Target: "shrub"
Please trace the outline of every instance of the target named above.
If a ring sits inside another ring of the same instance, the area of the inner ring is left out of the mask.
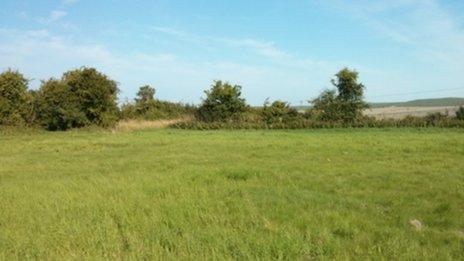
[[[262,118],[265,123],[270,124],[287,122],[296,119],[299,115],[297,110],[291,107],[289,103],[281,101],[274,101],[270,106],[268,101],[266,101],[261,112]]]
[[[241,97],[241,86],[236,85],[232,85],[227,82],[215,81],[210,90],[205,91],[206,97],[203,101],[197,112],[197,118],[203,121],[209,122],[218,121],[226,121],[238,118],[246,111],[248,107],[246,104],[245,99]]]
[[[38,119],[41,125],[47,129],[52,131],[59,130],[65,130],[72,128],[82,127],[90,124],[85,114],[81,109],[78,97],[74,94],[69,86],[60,80],[52,79],[43,82],[37,94],[37,105]]]
[[[110,79],[105,75],[92,68],[84,68],[66,72],[60,80],[52,79],[43,82],[37,94],[36,109],[40,124],[50,130],[62,130],[93,125],[104,127],[113,126],[118,119],[117,94],[118,90],[116,82]]]
[[[129,102],[126,102],[122,104],[120,111],[120,119],[137,119],[138,117],[135,105],[134,104]]]
[[[121,110],[121,119],[139,119],[150,120],[171,119],[175,119],[183,117],[194,114],[195,107],[186,104],[157,100],[154,96],[156,92],[155,89],[147,85],[140,88],[135,99],[135,103],[126,103],[122,105]]]
[[[114,125],[118,119],[118,115],[117,96],[118,92],[117,83],[95,69],[84,67],[76,70],[66,72],[62,78],[62,82],[70,88],[71,95],[76,99],[80,112],[83,112],[89,124],[106,127]]]
[[[141,118],[147,120],[175,119],[181,118],[190,115],[194,115],[194,107],[184,104],[158,100],[153,100],[147,104],[146,109],[141,113],[138,106],[136,104],[136,112],[137,118]]]
[[[342,119],[342,114],[339,101],[336,94],[336,90],[325,90],[320,96],[313,100],[311,102],[313,106],[305,115],[309,115],[317,120],[322,121],[336,121]]]
[[[31,108],[32,104],[32,95],[28,91],[28,81],[21,73],[10,69],[0,74],[0,125],[24,125],[30,122],[32,114]]]
[[[460,106],[458,110],[456,112],[456,118],[459,120],[464,120],[464,106]]]
[[[432,126],[439,126],[441,122],[442,122],[448,118],[448,116],[439,112],[435,113],[432,113],[428,114],[425,118],[427,125]]]

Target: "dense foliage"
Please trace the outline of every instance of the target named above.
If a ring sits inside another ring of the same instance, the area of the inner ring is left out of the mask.
[[[362,118],[362,111],[368,107],[367,103],[363,100],[364,85],[358,82],[358,72],[347,69],[349,68],[345,68],[336,74],[336,78],[332,80],[332,84],[336,87],[336,90],[326,90],[317,98],[312,101],[313,107],[312,109],[313,115],[317,116],[320,120],[327,121],[340,121],[346,123],[351,123]]]
[[[8,70],[0,74],[0,124],[17,126],[26,125],[40,125],[49,130],[61,130],[92,125],[106,127],[114,125],[118,119],[119,109],[117,103],[117,96],[118,90],[116,82],[110,79],[105,75],[92,68],[84,67],[64,73],[61,79],[51,79],[43,81],[38,91],[28,90],[28,80],[19,72]]]
[[[457,112],[456,111],[456,115],[457,119],[462,120],[464,120],[464,106],[460,106]]]
[[[73,93],[69,85],[65,84],[63,81],[52,79],[43,82],[37,94],[36,100],[37,102],[38,122],[48,130],[66,130],[72,128],[82,127],[88,125],[89,121],[84,112],[80,109],[78,97]]]
[[[104,127],[114,125],[118,119],[118,113],[117,96],[118,92],[117,83],[95,69],[94,68],[83,68],[67,72],[64,74],[61,81],[69,87],[71,93],[77,100],[79,110],[84,113],[86,118],[90,124]]]
[[[135,103],[131,103],[129,102],[122,105],[121,110],[121,119],[137,119],[150,120],[169,119],[173,119],[184,118],[194,114],[195,107],[185,104],[169,102],[156,99],[155,96],[156,91],[153,87],[146,85],[140,88],[135,99]]]
[[[197,118],[203,121],[209,122],[220,121],[229,121],[238,119],[248,108],[244,98],[241,97],[241,86],[237,85],[232,85],[227,82],[215,81],[210,90],[205,91],[206,96],[198,110],[197,114]]]
[[[293,121],[297,119],[299,115],[296,109],[291,107],[289,103],[282,101],[274,101],[271,105],[267,100],[262,109],[261,113],[263,121],[268,124],[274,124],[287,123]]]
[[[19,72],[8,69],[8,70],[0,74],[0,125],[27,125],[32,119],[32,94],[28,92],[28,80]]]

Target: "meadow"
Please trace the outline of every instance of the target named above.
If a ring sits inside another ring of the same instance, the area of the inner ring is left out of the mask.
[[[0,259],[175,259],[283,259],[292,260],[319,258],[326,259],[464,259],[464,131],[460,129],[400,129],[354,129],[275,131],[190,131],[165,129],[145,131],[85,131],[53,132],[31,131],[1,131],[0,136]]]

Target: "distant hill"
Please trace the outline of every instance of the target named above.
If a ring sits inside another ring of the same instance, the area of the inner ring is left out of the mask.
[[[457,106],[464,105],[464,98],[449,97],[449,98],[424,99],[415,100],[404,102],[379,103],[373,103],[370,105],[374,108],[391,107],[393,106],[398,107],[427,107],[450,106]]]

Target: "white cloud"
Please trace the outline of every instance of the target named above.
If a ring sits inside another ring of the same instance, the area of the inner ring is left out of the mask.
[[[39,18],[39,22],[44,23],[52,23],[62,19],[63,18],[67,15],[67,13],[66,11],[58,10],[55,10],[51,11],[48,17],[44,18]]]
[[[67,12],[59,10],[55,10],[51,12],[48,20],[51,22],[53,22],[59,20],[67,15]]]
[[[151,84],[158,88],[158,92],[161,98],[189,102],[197,102],[214,79],[224,79],[243,86],[243,92],[252,104],[260,104],[267,97],[285,99],[291,101],[295,96],[299,96],[303,100],[315,95],[320,90],[320,86],[310,84],[316,82],[326,82],[328,77],[336,69],[331,67],[331,72],[319,76],[300,70],[285,70],[272,64],[258,65],[234,62],[226,59],[222,61],[193,61],[168,53],[121,53],[115,52],[102,45],[77,43],[66,37],[61,37],[46,30],[29,31],[0,29],[0,69],[12,68],[18,69],[34,79],[32,86],[37,87],[42,79],[52,77],[60,77],[64,71],[85,65],[97,68],[119,82],[122,90],[121,99],[133,97],[138,87],[144,84]],[[262,46],[252,41],[235,42],[248,48],[273,48],[266,45]],[[271,91],[269,86],[285,86],[285,88],[275,88]]]

